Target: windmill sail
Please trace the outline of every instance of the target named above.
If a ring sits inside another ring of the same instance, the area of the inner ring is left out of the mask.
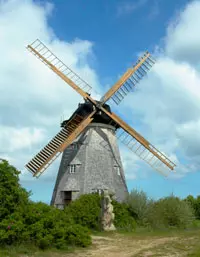
[[[81,78],[66,65],[48,49],[39,39],[38,39],[26,47],[32,53],[46,65],[51,69],[60,77],[79,93],[85,98],[87,98],[87,97],[90,92],[92,88],[90,85]]]
[[[165,171],[172,170],[174,169],[175,165],[173,162],[151,144],[148,144],[148,146],[143,145],[143,144],[134,137],[121,128],[117,133],[117,137],[121,143],[122,142],[125,145],[141,159],[148,163],[152,168],[164,174],[165,176]]]
[[[168,158],[162,153],[158,150],[136,131],[127,124],[119,117],[115,114],[114,113],[110,113],[102,107],[102,110],[120,126],[122,131],[122,134],[117,137],[125,144],[140,157],[147,162],[152,166],[155,168],[155,165],[160,167],[161,165],[171,170],[174,170],[175,164]],[[145,151],[152,154],[152,159],[150,159],[149,155],[144,155]],[[153,163],[150,161],[153,160],[157,162]],[[160,161],[159,165],[158,165],[158,161]]]
[[[149,54],[151,53],[146,52],[136,63],[133,68],[128,69],[123,75],[114,85],[101,99],[101,101],[105,102],[109,100],[111,98],[113,102],[118,105],[130,91],[134,90],[133,89],[140,81],[152,67],[155,63],[155,62],[154,58]]]
[[[92,120],[92,116],[94,112],[87,117],[88,118],[82,119],[84,118],[77,115],[76,115],[67,123],[66,127],[61,130],[40,152],[27,164],[26,163],[26,167],[33,175],[38,177],[42,173],[46,170],[49,166],[60,154],[66,147],[72,143],[72,142],[84,129]]]

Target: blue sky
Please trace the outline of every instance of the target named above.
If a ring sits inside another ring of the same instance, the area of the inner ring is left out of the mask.
[[[0,34],[2,54],[6,54],[2,68],[3,79],[0,83],[0,108],[1,112],[0,123],[0,138],[1,156],[10,160],[18,169],[22,171],[21,182],[28,190],[32,190],[32,199],[49,202],[50,200],[59,164],[59,160],[38,179],[33,179],[24,168],[24,164],[32,158],[58,131],[60,118],[63,113],[67,117],[73,112],[81,98],[36,60],[25,50],[25,46],[36,38],[40,38],[44,42],[66,63],[92,85],[97,91],[104,92],[117,80],[122,73],[136,61],[140,53],[147,50],[153,53],[157,59],[156,67],[138,86],[136,92],[128,96],[118,109],[114,109],[123,118],[149,140],[154,145],[163,151],[178,164],[177,173],[166,178],[150,169],[134,158],[133,154],[120,147],[129,190],[136,188],[147,192],[150,197],[158,198],[173,193],[184,198],[187,194],[200,195],[198,183],[200,176],[200,149],[199,145],[200,141],[199,133],[200,125],[200,93],[199,89],[200,81],[199,67],[200,61],[200,38],[198,34],[200,23],[198,12],[200,8],[200,1],[173,0],[95,1],[56,1],[8,0],[0,4]],[[12,71],[12,76],[5,76]],[[8,97],[13,105],[8,104]]]
[[[95,60],[92,64],[95,68],[100,78],[102,85],[108,81],[114,79],[135,61],[138,53],[147,49],[151,52],[165,35],[166,29],[169,22],[176,12],[183,8],[188,1],[184,0],[179,0],[175,1],[171,0],[150,0],[144,1],[140,0],[132,1],[118,1],[112,0],[108,1],[104,0],[100,1],[73,1],[53,1],[55,8],[49,20],[49,22],[54,31],[59,38],[68,41],[72,41],[76,38],[92,41],[94,44],[93,50],[95,55]],[[132,5],[136,5],[134,10],[130,10]],[[128,3],[130,8],[124,8]],[[139,2],[144,3],[145,4],[139,4]]]

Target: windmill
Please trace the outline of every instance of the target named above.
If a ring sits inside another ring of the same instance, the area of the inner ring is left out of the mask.
[[[63,151],[63,153],[52,198],[51,204],[61,208],[84,193],[90,193],[107,189],[114,193],[118,201],[122,201],[126,197],[127,191],[127,187],[117,142],[117,138],[139,157],[150,165],[155,169],[162,172],[166,169],[173,171],[175,164],[161,152],[113,112],[107,102],[112,101],[118,105],[123,99],[139,82],[151,68],[155,62],[150,53],[145,52],[143,56],[139,58],[135,65],[127,70],[117,82],[108,91],[98,102],[90,96],[91,86],[82,79],[68,67],[47,48],[39,39],[27,46],[27,49],[58,75],[63,80],[83,97],[85,102],[79,105],[78,107],[69,119],[62,122],[60,132],[30,161],[26,164],[26,168],[36,177],[39,177]]]

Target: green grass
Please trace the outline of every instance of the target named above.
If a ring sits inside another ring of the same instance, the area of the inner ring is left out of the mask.
[[[200,247],[198,246],[194,248],[191,253],[188,254],[188,257],[200,257]]]
[[[44,251],[40,250],[36,247],[32,245],[27,245],[23,244],[23,245],[12,246],[8,246],[0,249],[0,257],[23,257],[27,256],[34,257],[56,257],[63,256],[64,253],[71,253],[76,249],[74,248],[70,248],[65,250],[49,249]]]
[[[181,256],[196,257],[200,257],[200,248],[199,244],[200,240],[200,229],[199,229],[187,230],[177,230],[175,229],[159,231],[148,231],[144,229],[140,229],[139,231],[131,232],[95,232],[92,234],[96,236],[107,237],[123,240],[125,245],[127,241],[127,247],[131,252],[131,247],[133,247],[131,242],[139,242],[142,240],[156,242],[156,240],[163,240],[163,243],[159,244],[155,244],[151,245],[148,249],[142,249],[138,252],[136,256],[139,257],[146,256],[144,254],[148,252],[152,254],[147,256],[159,257],[166,256],[166,252],[172,256],[177,253]],[[85,256],[89,256],[90,251],[94,246],[84,249],[70,248],[67,250],[61,250],[51,249],[42,251],[32,245],[26,244],[28,245],[24,245],[12,246],[0,249],[0,257],[59,257],[68,256],[67,252],[68,253],[73,253],[74,251],[77,253],[85,251]]]
[[[117,232],[111,232],[107,233],[103,232],[96,232],[95,235],[113,237],[117,235],[120,235],[127,238],[127,240],[134,240],[132,241],[141,240],[145,240],[152,239],[152,240],[169,238],[169,241],[166,241],[165,243],[142,250],[138,254],[137,252],[137,257],[142,257],[148,252],[152,254],[147,256],[159,257],[166,256],[166,253],[171,254],[171,256],[176,256],[175,253],[183,254],[183,256],[194,257],[200,257],[200,248],[199,244],[200,240],[200,228],[183,230],[174,229],[158,230],[151,231],[144,228],[140,228],[134,232],[127,232],[123,231]],[[174,240],[170,240],[171,237]]]
[[[165,229],[155,230],[144,228],[137,228],[137,230],[135,231],[129,232],[125,231],[111,232],[114,233],[121,234],[125,236],[138,238],[139,239],[144,239],[150,237],[162,237],[177,236],[181,237],[188,236],[186,237],[195,236],[200,236],[200,228],[181,229],[173,228],[169,229]]]
[[[149,248],[150,249],[141,250],[137,255],[138,257],[142,257],[147,252],[151,252],[152,255],[148,255],[150,256],[159,257],[167,255],[165,254],[167,253],[172,255],[170,256],[177,256],[174,254],[183,254],[180,256],[196,257],[200,257],[200,249],[199,245],[200,239],[200,229],[195,229],[193,230],[177,230],[163,231],[141,232],[136,234],[138,235],[134,235],[134,238],[141,239],[156,238],[160,239],[165,238],[169,238],[169,241],[167,241],[163,244]],[[170,240],[171,237],[174,240]]]
[[[35,247],[31,245],[21,245],[17,246],[8,246],[0,249],[0,256],[2,257],[6,256],[4,257],[14,257],[19,256],[23,254],[24,255],[28,255],[28,256],[33,254],[38,251],[38,248]]]

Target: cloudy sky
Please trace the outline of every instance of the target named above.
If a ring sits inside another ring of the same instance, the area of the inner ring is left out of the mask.
[[[32,200],[50,201],[59,165],[59,159],[38,179],[33,178],[23,167],[59,130],[59,125],[62,117],[67,118],[82,100],[80,96],[36,58],[27,51],[26,46],[37,38],[44,42],[59,57],[91,85],[95,92],[102,94],[115,82],[124,71],[136,61],[141,52],[148,50],[156,57],[157,63],[149,74],[137,87],[135,91],[128,95],[118,108],[113,107],[116,112],[154,145],[169,156],[177,165],[176,173],[165,177],[152,170],[135,158],[133,154],[120,145],[121,153],[129,190],[134,188],[146,191],[150,196],[157,198],[173,193],[184,198],[188,194],[199,195],[200,165],[200,36],[199,30],[200,24],[200,1],[172,0],[140,0],[124,1],[120,0],[84,1],[77,0],[59,1],[7,0],[0,0],[0,47],[1,59],[0,66],[1,70],[0,91],[0,158],[6,158],[22,172],[20,177],[22,185],[32,192]]]

